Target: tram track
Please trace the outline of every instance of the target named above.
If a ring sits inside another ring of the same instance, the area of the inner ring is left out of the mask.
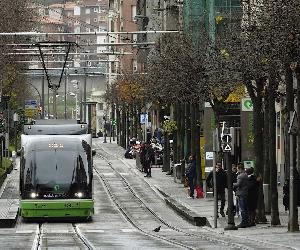
[[[191,247],[177,241],[170,239],[164,238],[166,237],[161,236],[148,232],[142,228],[136,223],[134,221],[128,214],[124,209],[118,202],[105,178],[101,176],[101,175],[97,169],[95,167],[94,170],[97,176],[102,182],[103,184],[106,188],[106,190],[109,196],[113,202],[117,207],[122,214],[131,225],[139,231],[145,235],[150,237],[159,239],[164,241],[175,246],[177,246],[181,247],[185,249],[193,250],[196,248]]]
[[[246,248],[239,244],[233,243],[229,243],[223,240],[217,239],[204,235],[197,235],[180,229],[170,224],[163,219],[154,211],[138,196],[124,176],[121,175],[112,165],[112,164],[104,155],[98,154],[98,156],[107,162],[107,164],[114,172],[119,178],[121,178],[126,187],[135,198],[154,218],[158,222],[162,224],[168,228],[178,233],[188,237],[192,237],[196,238],[210,242],[220,244],[224,246],[229,246],[236,249],[253,249],[251,248]],[[124,209],[118,202],[116,198],[104,177],[100,174],[98,170],[94,168],[97,175],[102,181],[107,189],[108,192],[111,198],[118,208],[130,223],[137,229],[142,232],[171,243],[186,249],[196,249],[195,247],[170,239],[166,238],[166,237],[147,232],[146,230],[140,228],[130,217]],[[100,148],[105,154],[109,154],[101,148]]]
[[[75,223],[71,223],[71,227],[69,227],[70,225],[69,223],[65,225],[72,229],[71,230],[70,235],[73,240],[75,246],[79,247],[79,249],[83,249],[83,247],[88,250],[92,250],[96,249],[90,241],[84,236],[79,228]],[[45,232],[44,228],[46,224],[44,223],[39,223],[37,227],[36,233],[35,236],[31,250],[39,250],[45,247],[49,247],[47,240],[42,240],[45,238],[49,235],[54,234]]]
[[[214,232],[214,231],[207,228],[201,228],[208,233],[202,233],[201,235],[185,231],[177,227],[171,225],[163,219],[155,212],[138,196],[124,176],[121,175],[112,165],[112,164],[108,158],[114,157],[116,161],[117,160],[121,161],[125,165],[127,164],[118,157],[112,155],[101,147],[96,149],[103,151],[97,155],[106,161],[108,166],[112,169],[117,176],[122,179],[123,182],[127,188],[132,194],[154,218],[168,228],[172,230],[185,235],[186,236],[208,241],[237,249],[248,249],[246,250],[255,249],[265,249],[265,247],[269,249],[295,249],[289,247],[280,245],[275,243],[260,241],[259,240],[255,241],[247,242],[247,246],[239,243],[241,237],[236,237],[230,238],[223,233]],[[96,173],[103,181],[105,186],[109,189],[105,183],[104,177],[100,175],[99,171],[94,168]],[[117,204],[116,198],[114,194],[110,194],[110,195],[120,210],[120,205]],[[187,247],[187,249],[196,249],[194,248],[183,244],[184,247]],[[126,211],[121,212],[125,215],[126,218],[130,216],[124,214]],[[175,241],[181,245],[183,243]]]

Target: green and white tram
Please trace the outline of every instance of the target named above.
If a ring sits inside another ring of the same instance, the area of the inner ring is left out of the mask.
[[[42,125],[25,125],[24,133],[21,137],[22,148],[20,154],[21,159],[20,164],[20,193],[21,197],[20,204],[20,210],[22,218],[89,218],[93,215],[94,206],[92,184],[93,175],[92,164],[92,139],[90,134],[84,134],[84,127],[87,125],[79,124],[66,124],[66,127],[62,124],[57,125],[53,124],[50,126],[46,124]]]

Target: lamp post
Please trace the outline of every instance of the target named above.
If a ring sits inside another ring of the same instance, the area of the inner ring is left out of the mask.
[[[103,116],[104,122],[104,139],[103,143],[107,143],[106,133],[107,135],[106,126],[106,116],[105,115]]]
[[[16,113],[15,112],[13,116],[14,126],[15,137],[14,140],[14,146],[16,153],[17,151],[17,131],[18,133],[17,128],[17,124],[19,120],[19,115]]]

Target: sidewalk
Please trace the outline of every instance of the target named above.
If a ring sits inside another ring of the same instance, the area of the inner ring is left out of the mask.
[[[159,168],[152,168],[152,178],[144,178],[144,173],[143,173],[136,169],[135,159],[125,159],[124,154],[125,150],[115,144],[106,144],[104,147],[110,152],[117,155],[134,171],[152,187],[161,193],[167,204],[193,224],[200,226],[205,226],[207,229],[220,234],[243,239],[249,241],[261,242],[263,244],[272,243],[281,246],[289,247],[292,249],[300,249],[300,233],[290,233],[287,231],[288,217],[288,212],[285,212],[282,203],[282,190],[279,186],[279,209],[281,225],[273,227],[270,226],[270,215],[267,215],[268,224],[259,224],[254,227],[244,228],[233,231],[223,231],[227,224],[227,217],[223,218],[222,217],[218,218],[218,228],[213,228],[213,212],[214,214],[213,198],[189,199],[187,193],[187,188],[184,188],[183,184],[176,183],[173,176],[168,175]],[[240,218],[235,217],[235,223],[237,226],[240,222]],[[226,203],[225,210],[227,206],[227,201]]]

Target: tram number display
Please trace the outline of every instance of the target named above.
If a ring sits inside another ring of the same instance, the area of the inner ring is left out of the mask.
[[[72,208],[77,207],[79,206],[79,203],[66,203],[64,204],[65,208],[71,208],[74,207]]]

